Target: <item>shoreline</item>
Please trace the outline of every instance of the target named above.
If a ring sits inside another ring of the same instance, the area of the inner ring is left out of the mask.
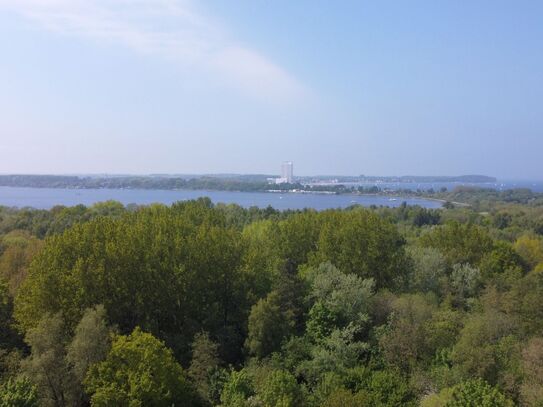
[[[458,207],[470,207],[470,204],[463,202],[450,201],[440,198],[414,194],[401,191],[388,190],[375,193],[363,193],[352,191],[328,191],[295,189],[289,190],[271,189],[261,190],[257,189],[253,190],[227,189],[191,188],[144,188],[122,187],[101,187],[69,186],[24,186],[0,185],[0,191],[2,188],[17,189],[59,190],[82,191],[90,191],[94,190],[99,191],[137,191],[190,192],[205,192],[250,193],[277,194],[322,195],[347,195],[365,197],[387,197],[394,201],[402,199],[418,199],[438,202],[442,204],[449,202]]]
[[[439,209],[443,203],[425,198],[426,197],[391,195],[392,194],[328,193],[305,191],[275,193],[263,191],[218,191],[201,189],[197,190],[117,189],[110,188],[94,189],[7,187],[0,187],[0,206],[11,208],[17,208],[30,207],[38,209],[45,209],[57,206],[75,206],[80,204],[88,206],[98,202],[117,201],[124,205],[134,204],[139,205],[146,205],[154,203],[162,203],[168,205],[178,201],[191,200],[207,197],[215,204],[222,203],[228,204],[232,203],[245,207],[257,206],[263,208],[270,206],[279,210],[312,208],[318,210],[349,207],[355,205],[368,206],[397,207],[405,200],[409,206],[419,206],[431,209]]]

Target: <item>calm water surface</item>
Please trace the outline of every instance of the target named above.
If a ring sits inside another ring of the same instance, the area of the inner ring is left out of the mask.
[[[170,204],[177,201],[195,199],[201,197],[208,197],[215,203],[234,203],[244,207],[256,206],[261,208],[270,205],[278,210],[312,208],[319,210],[346,207],[353,204],[397,207],[404,201],[411,205],[418,205],[428,208],[441,208],[441,202],[417,198],[398,198],[394,200],[388,197],[376,196],[332,195],[285,193],[242,192],[189,190],[131,190],[109,189],[66,189],[42,188],[0,187],[0,205],[11,207],[31,207],[41,209],[48,209],[56,205],[74,206],[80,204],[88,206],[98,202],[109,200],[115,200],[125,204],[146,204],[157,203]]]

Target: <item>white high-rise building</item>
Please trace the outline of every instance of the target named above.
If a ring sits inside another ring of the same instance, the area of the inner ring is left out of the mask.
[[[293,163],[290,161],[285,161],[282,163],[281,170],[281,178],[285,180],[285,182],[290,183],[294,182],[293,181]]]

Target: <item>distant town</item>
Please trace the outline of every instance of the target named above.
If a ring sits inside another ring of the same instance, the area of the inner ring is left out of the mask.
[[[402,199],[421,198],[442,202],[444,206],[479,205],[483,202],[509,202],[525,204],[543,201],[543,185],[531,182],[498,182],[496,178],[482,175],[440,176],[336,176],[332,175],[296,176],[293,161],[284,161],[278,167],[279,175],[251,174],[164,174],[136,175],[87,174],[79,175],[0,175],[0,188],[38,188],[76,190],[109,190],[186,191],[216,191],[273,193],[339,195],[350,194],[354,196],[385,196],[391,201]]]
[[[493,177],[481,175],[443,176],[368,176],[364,175],[354,176],[323,175],[307,176],[295,176],[293,161],[285,161],[281,163],[279,176],[260,174],[167,174],[131,175],[92,174],[84,175],[30,175],[22,174],[0,175],[0,186],[7,187],[98,189],[162,189],[166,190],[187,189],[246,191],[319,192],[323,193],[368,192],[372,193],[405,190],[433,190],[437,187],[442,188],[448,184],[472,185],[495,187],[497,180]]]
[[[357,176],[336,176],[332,175],[310,176],[306,176],[294,177],[294,166],[292,161],[284,161],[281,165],[280,177],[267,177],[268,184],[294,184],[299,183],[305,185],[330,185],[344,183],[348,184],[361,183],[448,183],[452,182],[481,184],[482,183],[497,183],[497,178],[483,175],[442,176],[367,176],[363,175]]]

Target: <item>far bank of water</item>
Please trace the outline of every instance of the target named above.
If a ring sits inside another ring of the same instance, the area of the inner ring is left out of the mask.
[[[209,197],[214,203],[237,204],[244,207],[256,206],[263,208],[269,206],[279,210],[312,208],[318,210],[347,207],[356,204],[366,206],[370,205],[396,207],[405,202],[409,205],[419,205],[426,208],[439,208],[442,204],[438,201],[419,198],[412,198],[366,195],[334,195],[316,194],[249,192],[192,190],[144,190],[110,189],[67,189],[45,188],[0,187],[0,206],[17,207],[31,207],[39,209],[49,209],[56,205],[72,206],[80,204],[89,206],[95,203],[110,200],[116,200],[126,205],[131,204],[145,205],[155,203],[170,204],[177,201],[196,199],[200,197]]]

